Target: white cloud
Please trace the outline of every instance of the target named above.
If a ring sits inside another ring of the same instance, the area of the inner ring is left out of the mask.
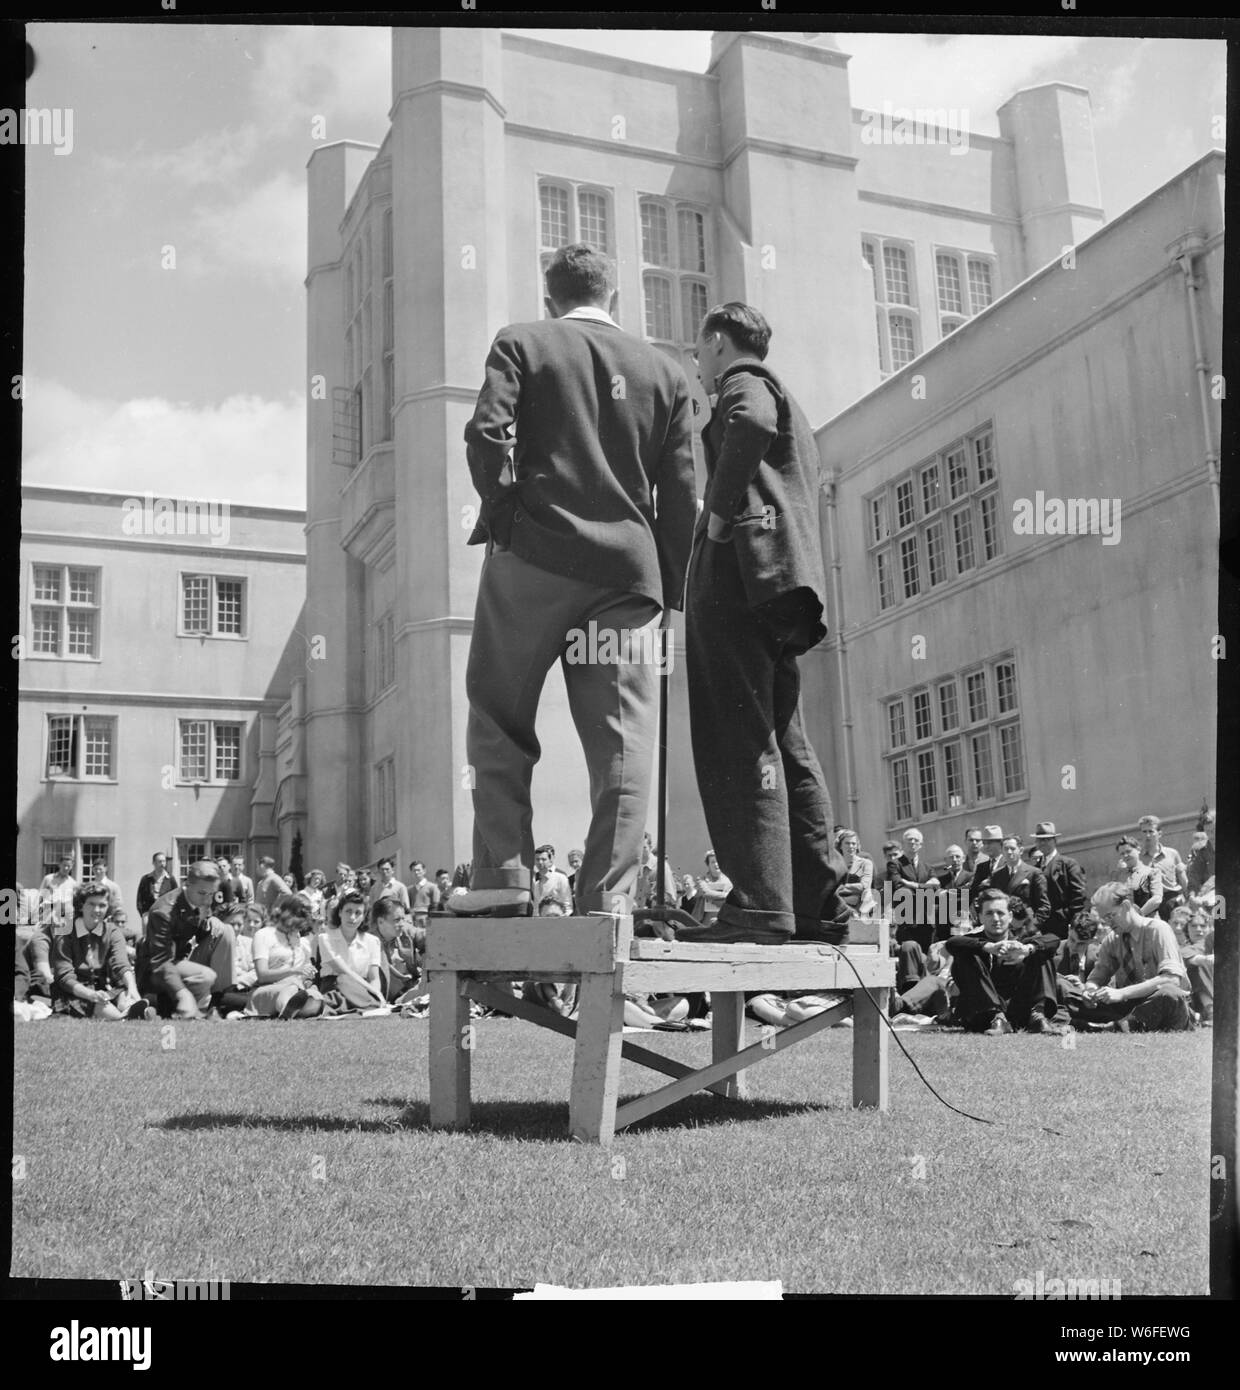
[[[29,484],[221,498],[236,504],[305,507],[305,402],[300,395],[277,401],[239,395],[205,407],[154,398],[137,398],[122,402],[85,397],[54,381],[27,380],[23,412],[23,482]]]
[[[259,126],[274,136],[296,135],[311,142],[311,120],[318,114],[326,118],[326,140],[373,138],[386,129],[391,87],[391,56],[390,29],[344,26],[288,26],[263,30],[265,39],[256,59],[253,90]]]
[[[1095,127],[1118,126],[1128,120],[1132,100],[1136,92],[1136,79],[1137,71],[1145,55],[1144,45],[1127,60],[1111,67],[1099,88],[1091,91],[1091,105]]]
[[[1056,66],[1072,58],[1085,40],[1080,36],[1026,35],[1011,38],[982,34],[953,35],[945,40],[914,34],[838,33],[840,49],[852,55],[849,70],[852,105],[881,111],[884,101],[896,106],[968,109],[970,129],[986,134],[999,133],[995,111],[1020,88],[1056,78]]]
[[[230,185],[243,175],[262,148],[261,131],[253,122],[237,127],[211,131],[176,149],[159,151],[139,150],[127,152],[123,158],[107,154],[99,156],[100,167],[114,175],[171,181],[192,188],[221,184]]]
[[[300,285],[306,271],[307,239],[307,208],[304,178],[282,172],[254,187],[239,199],[223,206],[207,206],[195,216],[187,253],[178,264],[192,274],[213,273],[220,269],[276,274]]]

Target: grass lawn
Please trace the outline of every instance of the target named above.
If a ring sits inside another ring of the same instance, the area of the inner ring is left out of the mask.
[[[259,1022],[181,1026],[165,1050],[161,1023],[100,1026],[57,1020],[15,1027],[15,1149],[26,1175],[13,1183],[13,1276],[60,1278],[230,1279],[234,1282],[510,1286],[547,1282],[578,1286],[780,1278],[787,1292],[1011,1294],[1020,1278],[1120,1279],[1124,1295],[1206,1293],[1210,1034],[1077,1036],[1075,1049],[1040,1036],[901,1035],[907,1048],[947,1101],[1003,1123],[985,1126],[952,1114],[930,1095],[892,1043],[890,1113],[850,1108],[851,1031],[831,1029],[749,1071],[753,1100],[737,1104],[700,1093],[621,1134],[611,1150],[566,1141],[571,1042],[510,1019],[477,1023],[472,1132],[428,1130],[426,1022],[392,1018],[294,1024]],[[709,1061],[709,1035],[661,1034],[636,1040],[698,1066]],[[626,1062],[621,1096],[653,1088],[663,1080]]]

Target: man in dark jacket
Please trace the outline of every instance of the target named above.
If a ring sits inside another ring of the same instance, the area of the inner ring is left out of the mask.
[[[733,302],[708,311],[698,333],[697,358],[703,389],[718,398],[703,437],[708,477],[705,505],[696,529],[686,597],[686,634],[692,746],[708,834],[734,885],[713,923],[691,940],[778,943],[794,938],[839,940],[839,931],[822,923],[847,921],[834,892],[845,867],[831,839],[835,815],[821,768],[802,723],[797,658],[824,638],[825,583],[818,525],[819,455],[808,423],[794,399],[764,361],[772,331],[763,316],[749,305]]]
[[[468,464],[483,506],[471,543],[487,542],[466,676],[470,711],[465,742],[474,776],[473,866],[469,889],[447,903],[455,912],[520,911],[528,904],[534,855],[530,783],[540,750],[534,726],[542,687],[549,668],[559,660],[589,772],[593,814],[575,887],[577,912],[625,910],[636,877],[653,771],[662,645],[658,629],[663,610],[681,608],[695,512],[690,391],[684,372],[660,351],[622,331],[609,315],[615,271],[607,258],[584,244],[558,250],[546,272],[548,320],[502,328],[491,347],[475,412],[465,432]]]
[[[1046,881],[1046,890],[1051,912],[1046,920],[1045,930],[1053,932],[1062,939],[1067,939],[1070,926],[1086,906],[1085,873],[1078,861],[1059,852],[1057,831],[1053,822],[1045,821],[1037,824],[1034,835],[1037,845],[1045,853],[1041,870]]]

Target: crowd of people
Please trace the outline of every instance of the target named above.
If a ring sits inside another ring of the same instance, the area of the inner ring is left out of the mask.
[[[1118,838],[1114,871],[1090,893],[1080,863],[1059,851],[1055,824],[1040,821],[1029,842],[994,825],[972,829],[932,860],[919,829],[884,844],[881,873],[850,828],[836,826],[837,879],[821,915],[839,923],[842,942],[850,919],[880,916],[889,921],[898,982],[889,1004],[895,1027],[949,1026],[992,1035],[1020,1030],[1060,1034],[1068,1029],[1162,1030],[1189,1029],[1212,1019],[1215,897],[1211,814],[1202,814],[1187,860],[1164,842],[1158,817],[1141,816],[1134,835]],[[179,883],[160,852],[137,886],[133,916],[102,861],[79,884],[67,859],[32,893],[23,892],[16,956],[15,1010],[22,1018],[173,1019],[304,1018],[371,1011],[423,1018],[429,1008],[423,961],[427,922],[469,891],[471,865],[428,872],[422,860],[411,861],[406,882],[388,857],[363,870],[339,862],[332,880],[315,868],[299,880],[264,856],[251,878],[241,857],[192,863]],[[706,850],[700,875],[667,866],[660,886],[652,837],[646,833],[632,897],[638,909],[668,903],[699,923],[709,924],[733,890],[713,851]],[[569,850],[566,871],[558,868],[553,844],[536,849],[530,911],[539,916],[572,916],[581,850]],[[628,995],[624,1021],[633,1027],[703,1027],[710,997]],[[749,1014],[766,1023],[787,1025],[834,1006],[834,997],[762,994],[748,998]],[[527,1000],[571,1017],[577,1004],[573,985],[530,981],[514,989]]]

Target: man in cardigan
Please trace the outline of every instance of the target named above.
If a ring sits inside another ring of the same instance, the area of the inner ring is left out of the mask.
[[[530,783],[540,749],[534,726],[542,687],[549,668],[560,662],[589,773],[592,819],[575,885],[577,912],[626,910],[637,873],[657,737],[659,620],[665,609],[681,608],[695,513],[690,391],[684,372],[658,350],[623,332],[610,316],[615,268],[601,253],[581,244],[560,248],[546,270],[548,320],[503,328],[492,343],[475,412],[465,431],[468,464],[483,506],[471,543],[487,543],[466,677],[470,711],[465,740],[473,772],[473,863],[469,891],[449,899],[449,909],[464,913],[521,911],[529,904],[534,852]]]
[[[734,885],[713,923],[689,938],[702,941],[780,943],[794,938],[840,940],[848,917],[835,892],[845,866],[833,843],[834,811],[821,769],[802,722],[797,658],[824,638],[825,585],[818,521],[819,458],[806,417],[780,380],[764,363],[772,331],[760,312],[734,301],[708,311],[698,333],[696,353],[703,389],[718,398],[703,437],[709,478],[705,502],[696,530],[685,603],[691,736],[699,790],[710,838]]]

